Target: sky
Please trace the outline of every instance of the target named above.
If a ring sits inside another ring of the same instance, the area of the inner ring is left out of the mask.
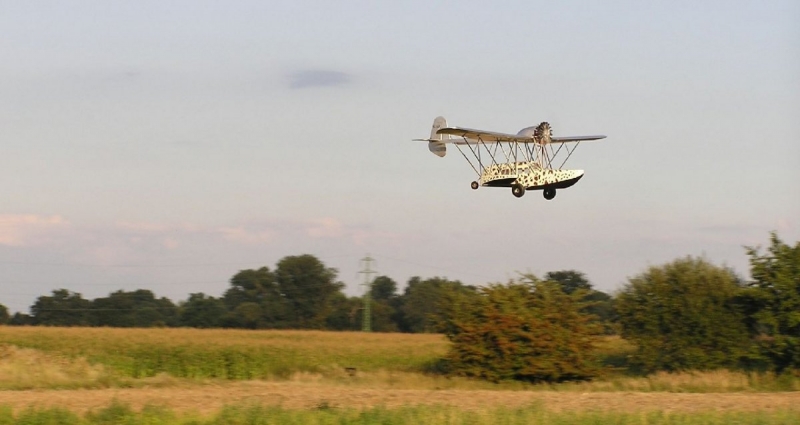
[[[795,1],[565,1],[561,2],[411,1],[0,1],[0,305],[26,313],[37,297],[62,287],[92,299],[120,290],[147,289],[178,302],[197,292],[220,296],[237,270],[273,266],[288,255],[312,254],[337,271],[349,295],[363,294],[359,260],[368,254],[377,260],[373,267],[404,286],[410,276],[445,277],[476,286],[565,268],[582,271],[596,288],[611,293],[648,268],[692,254],[749,276],[745,246],[766,246],[771,230],[792,245],[800,239],[800,5]],[[548,120],[557,136],[605,133],[607,140],[581,144],[566,165],[586,172],[581,181],[548,202],[536,191],[517,200],[507,188],[469,189],[475,173],[456,150],[439,159],[413,138],[427,138],[434,118],[441,114],[451,125],[510,133]]]

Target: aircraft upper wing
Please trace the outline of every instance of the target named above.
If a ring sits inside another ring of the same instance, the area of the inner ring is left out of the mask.
[[[479,140],[485,143],[508,142],[514,142],[529,143],[535,140],[529,136],[521,136],[509,134],[472,129],[456,127],[446,127],[438,130],[436,134],[447,134],[472,140],[477,143]]]
[[[459,137],[467,140],[450,139],[452,140],[442,140],[446,143],[462,144],[483,142],[484,143],[537,143],[532,135],[517,135],[487,131],[456,127],[446,127],[438,130],[436,134],[445,134]],[[561,143],[600,140],[607,136],[602,135],[593,135],[590,136],[551,137],[550,143]]]

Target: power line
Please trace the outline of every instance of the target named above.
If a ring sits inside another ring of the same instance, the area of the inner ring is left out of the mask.
[[[392,261],[427,268],[444,272],[464,275],[485,279],[492,281],[497,278],[491,278],[487,276],[478,274],[461,271],[457,271],[427,264],[401,259],[383,255],[380,255],[382,259],[386,259]]]

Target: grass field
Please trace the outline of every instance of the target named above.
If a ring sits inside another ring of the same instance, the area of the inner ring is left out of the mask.
[[[637,413],[587,412],[556,413],[536,406],[513,409],[501,408],[467,411],[445,406],[420,406],[389,409],[379,407],[368,409],[334,409],[324,406],[311,410],[295,410],[254,405],[225,407],[215,414],[207,416],[191,414],[180,415],[164,408],[149,406],[138,412],[123,404],[115,403],[97,411],[79,415],[64,409],[27,409],[16,413],[9,409],[0,409],[0,424],[24,424],[28,425],[51,424],[95,424],[158,425],[162,424],[211,425],[233,424],[237,425],[300,424],[306,425],[325,424],[379,424],[383,425],[454,424],[522,424],[586,425],[593,424],[644,425],[748,425],[785,425],[799,423],[800,415],[795,411],[752,412],[748,413],[710,412],[689,414],[657,412]]]
[[[82,358],[92,364],[100,364],[123,377],[136,378],[152,377],[165,373],[177,378],[263,379],[287,378],[299,372],[322,373],[351,367],[364,372],[383,370],[403,372],[421,372],[446,352],[447,344],[442,335],[381,334],[375,333],[304,331],[257,331],[235,330],[69,328],[23,327],[0,327],[0,345],[34,349],[46,354],[72,359]]]
[[[624,373],[625,358],[634,348],[618,337],[608,337],[602,341],[599,350],[607,369],[605,374],[592,382],[580,382],[551,385],[531,385],[513,382],[497,384],[444,377],[427,372],[446,351],[448,344],[442,335],[304,331],[255,331],[233,330],[0,327],[0,389],[61,388],[93,388],[174,385],[182,380],[286,380],[327,383],[346,386],[439,389],[482,389],[578,391],[582,392],[615,391],[723,392],[800,390],[800,380],[789,375],[778,377],[768,374],[749,374],[727,371],[670,373],[659,373],[648,376],[630,376]],[[346,368],[356,368],[354,377],[346,372]]]
[[[437,360],[447,351],[448,343],[442,336],[347,332],[5,327],[0,326],[0,407],[0,424],[21,423],[93,424],[98,423],[155,424],[166,423],[207,424],[294,423],[535,423],[698,424],[757,423],[761,424],[800,423],[800,380],[791,375],[751,374],[728,371],[699,372],[637,376],[625,373],[625,360],[634,348],[618,337],[604,338],[599,350],[607,371],[595,381],[542,385],[507,382],[498,384],[445,376],[431,372]],[[124,415],[124,420],[103,420],[107,415]]]

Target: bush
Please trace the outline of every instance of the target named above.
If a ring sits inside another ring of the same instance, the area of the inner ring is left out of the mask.
[[[793,247],[783,242],[773,233],[766,253],[761,254],[759,248],[746,248],[750,259],[752,280],[740,298],[741,302],[746,314],[746,323],[757,344],[761,358],[765,360],[769,368],[779,372],[789,369],[800,369],[800,241]]]
[[[593,354],[599,327],[592,323],[594,317],[583,312],[583,289],[567,294],[562,291],[559,284],[528,275],[520,282],[514,282],[504,285],[492,285],[480,289],[475,293],[453,292],[445,297],[440,328],[453,344],[446,358],[449,370],[454,374],[496,381],[512,379],[533,382],[553,382],[590,379],[598,372]]]
[[[639,348],[630,360],[645,371],[665,370],[670,371],[697,369],[702,370],[738,367],[748,355],[750,347],[749,337],[743,322],[743,317],[736,305],[736,298],[742,290],[735,275],[729,270],[709,263],[702,259],[687,257],[659,267],[654,267],[630,280],[616,296],[616,306],[623,336]]]

